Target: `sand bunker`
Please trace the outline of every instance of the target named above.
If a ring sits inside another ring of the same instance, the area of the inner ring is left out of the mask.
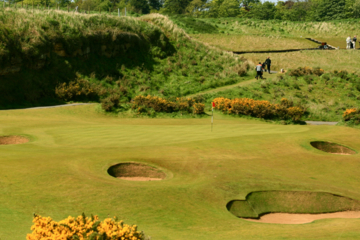
[[[345,219],[343,218],[349,219],[360,218],[360,211],[348,211],[344,212],[329,213],[321,214],[300,214],[278,213],[274,213],[266,214],[260,217],[260,219],[244,219],[246,220],[254,222],[266,223],[285,224],[301,224],[313,222],[313,221],[321,219],[340,218]]]
[[[17,144],[21,144],[25,143],[29,141],[30,140],[26,138],[21,136],[0,136],[0,145],[4,145]]]
[[[259,191],[255,192],[252,192],[247,195],[245,200],[231,200],[226,206],[229,212],[235,216],[244,219],[255,222],[286,224],[299,224],[308,223],[318,219],[333,218],[360,218],[360,201],[346,197],[324,192],[290,191]]]
[[[162,180],[166,178],[166,174],[162,171],[154,167],[147,165],[139,163],[127,162],[129,163],[121,163],[110,167],[108,170],[109,175],[110,175],[114,177],[126,180],[135,181],[157,181]]]
[[[334,143],[327,142],[321,141],[315,141],[310,143],[313,147],[319,150],[329,153],[333,154],[346,155],[351,155],[356,153],[355,151],[347,147]]]

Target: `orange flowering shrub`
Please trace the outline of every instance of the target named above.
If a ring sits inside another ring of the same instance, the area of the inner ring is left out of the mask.
[[[204,113],[205,105],[201,103],[194,103],[193,106],[193,113],[196,114],[202,114]]]
[[[27,235],[26,240],[69,240],[71,239],[84,240],[143,240],[144,236],[142,232],[137,231],[137,226],[135,225],[131,226],[123,223],[123,221],[119,221],[115,218],[108,218],[101,222],[97,216],[87,217],[84,214],[75,218],[70,216],[67,218],[59,222],[54,221],[49,217],[42,217],[38,215],[35,215],[33,221],[33,226],[31,227],[32,233]]]
[[[304,110],[302,108],[298,107],[289,107],[287,110],[287,115],[294,121],[299,121],[304,113]]]
[[[186,111],[190,113],[192,112],[195,114],[200,114],[204,113],[204,108],[205,108],[204,104],[198,103],[193,99],[189,98],[177,98],[173,101],[168,100],[160,97],[148,95],[149,96],[136,96],[133,100],[132,104],[132,108],[136,110],[139,113],[144,112],[145,108],[150,108],[157,112],[164,112],[169,113],[181,111]]]
[[[346,121],[350,121],[355,122],[353,123],[357,125],[360,124],[360,109],[350,108],[352,109],[347,109],[343,114],[343,119]]]
[[[213,100],[215,104],[215,108],[229,114],[238,114],[247,115],[259,118],[264,118],[271,119],[275,118],[286,119],[290,118],[294,121],[300,120],[301,116],[304,114],[305,110],[299,107],[293,107],[291,102],[284,98],[282,100],[282,104],[273,104],[268,101],[262,100],[255,100],[247,98],[228,99],[226,98],[220,97]]]

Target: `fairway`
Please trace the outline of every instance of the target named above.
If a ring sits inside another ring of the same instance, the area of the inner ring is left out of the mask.
[[[281,53],[273,53],[249,54],[245,54],[239,55],[256,63],[260,61],[263,62],[269,55],[272,60],[272,70],[277,70],[284,69],[288,70],[306,66],[313,67],[320,67],[327,72],[331,72],[335,70],[346,70],[350,72],[354,72],[358,73],[359,69],[357,65],[360,59],[359,51],[349,50],[344,50],[330,50],[326,51],[322,50],[308,51],[293,52]]]
[[[213,133],[210,127],[210,117],[179,119],[124,118],[99,113],[95,105],[85,105],[57,108],[26,110],[0,111],[1,136],[15,135],[30,138],[28,143],[13,145],[0,145],[0,239],[9,240],[25,239],[30,230],[33,213],[60,220],[70,215],[76,216],[84,212],[88,215],[97,214],[101,218],[117,216],[129,224],[135,224],[152,239],[165,240],[201,239],[205,240],[272,239],[360,239],[359,219],[325,219],[306,224],[292,225],[273,224],[250,222],[236,217],[227,210],[226,205],[233,200],[244,200],[250,192],[279,190],[290,191],[327,192],[360,201],[359,183],[360,179],[360,130],[336,126],[279,125],[261,121],[227,116],[216,112]],[[162,181],[129,181],[112,177],[107,172],[109,167],[122,162],[141,162],[160,169],[167,175]],[[337,155],[324,152],[314,148],[309,144],[314,141],[327,141],[344,145],[356,151],[354,155]]]
[[[219,34],[195,34],[191,36],[202,42],[206,43],[210,45],[215,46],[228,51],[258,51],[275,50],[298,49],[316,48],[320,45],[304,38],[297,37],[292,37],[270,36],[269,37],[256,35],[241,35],[235,34],[231,35]]]

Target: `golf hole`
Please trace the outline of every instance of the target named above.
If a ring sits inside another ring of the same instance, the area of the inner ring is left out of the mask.
[[[21,136],[0,136],[0,145],[6,145],[21,144],[29,142],[29,139],[26,138]]]
[[[329,193],[319,192],[287,191],[261,191],[249,193],[246,197],[246,200],[231,200],[226,206],[227,210],[235,216],[249,221],[263,223],[290,224],[300,224],[309,223],[319,219],[338,218],[360,218],[360,201],[345,197]]]
[[[151,166],[144,164],[140,163],[128,162],[126,163],[121,163],[111,166],[108,170],[108,174],[116,178],[118,178],[131,181],[157,181],[162,180],[166,178],[166,174],[162,171],[161,170]]]
[[[322,141],[314,141],[310,143],[313,147],[324,152],[341,155],[351,155],[356,153],[355,151],[347,147],[334,143]]]

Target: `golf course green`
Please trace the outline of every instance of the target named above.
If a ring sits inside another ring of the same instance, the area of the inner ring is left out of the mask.
[[[0,111],[0,136],[22,136],[28,138],[28,143],[0,145],[0,240],[23,240],[30,231],[34,213],[44,216],[50,216],[57,221],[70,216],[97,214],[101,219],[116,216],[128,224],[135,224],[153,240],[212,240],[265,239],[269,240],[292,239],[360,239],[360,219],[324,219],[305,224],[273,224],[250,222],[235,216],[227,210],[227,204],[234,200],[245,200],[249,193],[261,191],[289,191],[327,193],[359,201],[360,159],[357,153],[360,149],[360,130],[341,126],[283,125],[225,115],[215,112],[213,131],[211,132],[210,117],[174,119],[124,118],[101,113],[97,104],[56,108]],[[161,181],[129,181],[108,175],[108,169],[116,164],[129,162],[142,163],[167,175]],[[357,152],[352,155],[331,154],[314,148],[310,143],[315,141],[326,141],[346,146]],[[277,211],[287,210],[279,205]]]

